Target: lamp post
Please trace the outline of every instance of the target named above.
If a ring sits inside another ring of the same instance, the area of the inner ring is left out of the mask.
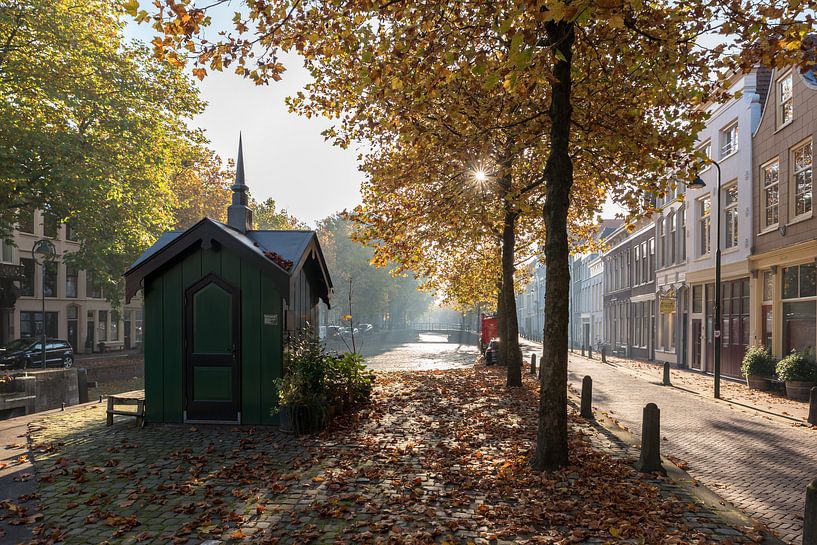
[[[714,398],[720,399],[721,357],[721,255],[720,232],[721,202],[721,169],[718,162],[710,159],[709,162],[715,165],[717,172],[716,216],[715,237],[716,241],[715,264],[715,289],[714,314]],[[706,187],[706,183],[702,180],[700,176],[697,176],[687,187],[691,189],[701,189]]]
[[[45,296],[45,277],[47,264],[53,261],[56,256],[56,250],[52,242],[47,239],[41,239],[36,242],[33,247],[31,252],[33,261],[41,264],[41,297],[42,301],[41,314],[41,343],[42,367],[46,369],[46,346],[47,342],[46,329]]]

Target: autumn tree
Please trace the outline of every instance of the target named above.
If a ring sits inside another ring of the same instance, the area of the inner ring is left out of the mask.
[[[175,201],[170,182],[182,167],[180,150],[204,143],[200,134],[187,128],[186,120],[201,111],[204,106],[191,79],[169,64],[157,62],[145,46],[126,43],[123,37],[123,15],[117,3],[99,0],[35,0],[6,3],[0,9],[0,236],[10,233],[19,210],[41,209],[55,215],[61,221],[69,221],[82,248],[68,258],[84,268],[97,270],[104,283],[115,284],[128,264],[163,231],[173,225]],[[105,292],[115,295],[120,291],[112,289]]]
[[[318,222],[317,231],[330,273],[336,280],[334,292],[335,303],[342,314],[351,313],[348,307],[350,279],[352,292],[351,312],[356,322],[372,323],[390,328],[399,327],[423,314],[431,302],[431,297],[419,290],[420,284],[409,271],[397,271],[392,263],[379,267],[372,264],[374,253],[372,249],[354,241],[354,223],[342,214],[335,214]]]
[[[251,203],[251,208],[253,208],[253,218],[256,229],[279,230],[294,230],[307,228],[303,223],[294,216],[289,214],[285,209],[278,210],[276,200],[269,198],[261,202],[257,202],[254,198]]]
[[[692,144],[704,118],[700,103],[718,99],[718,82],[733,70],[749,69],[756,61],[772,65],[815,61],[803,43],[814,24],[815,1],[780,1],[726,2],[711,0],[647,3],[634,0],[555,0],[536,2],[422,2],[260,1],[235,17],[235,27],[229,38],[213,43],[200,40],[202,25],[210,23],[205,11],[188,2],[161,1],[154,25],[164,36],[155,43],[157,56],[177,60],[189,50],[202,71],[235,65],[238,73],[261,83],[280,78],[284,68],[276,57],[280,50],[295,50],[316,66],[342,67],[334,72],[313,69],[316,78],[304,94],[312,106],[302,113],[328,113],[338,118],[342,140],[344,125],[355,125],[359,119],[387,125],[376,133],[387,139],[390,130],[413,130],[413,120],[406,120],[407,107],[416,108],[453,88],[448,83],[468,74],[477,74],[485,87],[522,101],[532,114],[546,118],[543,156],[537,157],[531,178],[542,180],[544,199],[541,210],[545,234],[545,257],[548,269],[539,418],[534,467],[551,470],[568,464],[566,392],[567,377],[569,216],[595,200],[592,194],[609,195],[636,215],[650,212],[651,196],[665,191],[676,172],[684,177]],[[445,121],[471,113],[454,107],[445,111]],[[368,138],[370,130],[360,123],[361,136]],[[446,105],[456,105],[455,98],[449,96]],[[355,70],[361,77],[347,78]],[[501,154],[491,158],[501,164]]]
[[[204,145],[183,142],[178,152],[180,156],[179,165],[170,178],[170,194],[174,201],[172,206],[173,228],[182,229],[189,227],[205,217],[224,222],[226,218],[226,211],[231,199],[230,187],[234,181],[235,173],[230,166],[223,163],[220,157]]]

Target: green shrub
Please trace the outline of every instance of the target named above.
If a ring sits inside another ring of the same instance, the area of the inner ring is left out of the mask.
[[[316,406],[325,404],[327,396],[326,373],[326,361],[329,357],[325,352],[323,345],[310,329],[305,329],[297,334],[290,344],[289,350],[285,355],[285,369],[284,376],[274,381],[279,405],[298,406]]]
[[[783,381],[796,381],[817,382],[817,363],[815,363],[814,354],[810,349],[803,352],[794,351],[777,363],[777,374],[779,379]]]
[[[775,371],[775,361],[771,354],[762,346],[752,346],[746,352],[743,359],[741,367],[741,372],[744,377],[751,376],[770,377],[774,375]]]
[[[313,413],[321,413],[329,405],[344,406],[352,403],[361,404],[370,400],[375,374],[364,366],[364,359],[360,354],[348,353],[340,355],[327,353],[323,344],[314,334],[311,329],[305,329],[292,340],[285,358],[285,372],[283,377],[274,381],[279,407],[284,406],[303,409],[311,409]],[[277,408],[272,412],[277,413]]]

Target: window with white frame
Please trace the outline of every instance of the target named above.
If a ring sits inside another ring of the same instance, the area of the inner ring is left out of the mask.
[[[708,140],[698,147],[696,151],[706,159],[712,159],[712,145],[710,140]],[[709,165],[708,164],[703,167],[708,169]]]
[[[724,189],[724,208],[725,230],[725,246],[727,249],[737,247],[739,234],[738,231],[738,192],[737,183],[736,183]]]
[[[738,148],[738,123],[734,122],[721,130],[720,134],[721,154],[721,159],[736,152]]]
[[[810,213],[812,209],[813,186],[812,182],[813,178],[812,161],[812,142],[810,141],[792,150],[792,171],[794,190],[794,213],[795,217]]]
[[[686,206],[682,205],[678,210],[678,219],[680,235],[679,236],[679,262],[686,260],[686,227],[685,218]]]
[[[667,262],[670,264],[674,264],[676,259],[676,214],[672,213],[669,217]]]
[[[698,200],[699,234],[699,255],[703,256],[709,253],[711,249],[710,233],[711,225],[711,218],[710,214],[711,210],[711,200],[708,195]]]
[[[781,127],[791,122],[793,118],[792,74],[792,73],[792,71],[777,80],[777,95],[778,99],[777,108],[777,114],[778,127]]]
[[[761,167],[762,192],[763,214],[763,227],[766,228],[777,225],[779,221],[779,159],[775,159]]]
[[[0,240],[0,245],[2,248],[2,252],[0,252],[0,261],[7,263],[13,263],[13,244],[11,240]]]

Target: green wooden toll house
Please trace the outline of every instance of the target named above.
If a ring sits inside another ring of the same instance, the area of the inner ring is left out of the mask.
[[[319,300],[329,303],[332,285],[315,231],[254,230],[244,176],[242,147],[240,140],[235,180],[227,224],[205,218],[188,229],[166,233],[125,272],[127,301],[141,289],[145,300],[144,346],[146,417],[148,422],[212,422],[254,424],[275,424],[278,418],[270,415],[275,402],[273,380],[282,376],[284,343],[290,335],[308,324],[317,326]]]

